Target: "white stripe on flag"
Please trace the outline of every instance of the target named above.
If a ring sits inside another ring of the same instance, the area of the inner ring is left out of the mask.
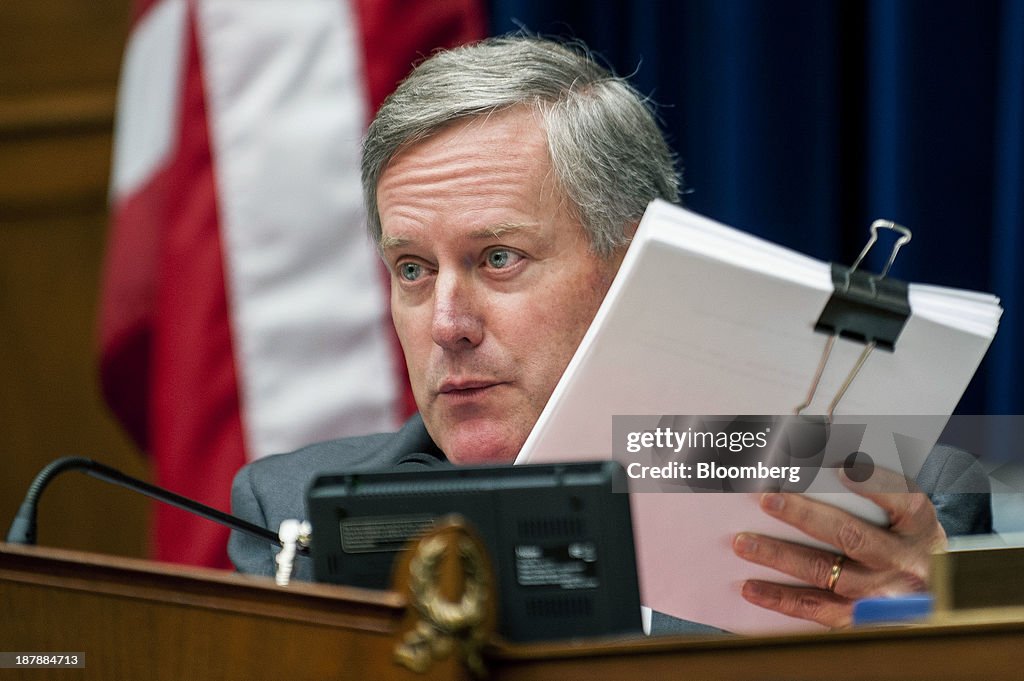
[[[134,191],[160,167],[173,148],[180,104],[180,85],[183,67],[186,6],[184,0],[162,0],[145,13],[131,32],[124,55],[118,95],[111,182],[111,196],[114,201]]]
[[[232,308],[235,350],[249,459],[332,437],[394,429],[398,392],[390,344],[385,332],[386,302],[376,255],[366,236],[359,181],[359,146],[365,124],[366,106],[355,18],[344,0],[203,0],[199,6],[200,39],[219,201],[229,301]]]

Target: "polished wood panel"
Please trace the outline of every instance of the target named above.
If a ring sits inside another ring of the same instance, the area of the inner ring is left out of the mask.
[[[0,7],[0,50],[5,68],[0,71],[0,92],[16,94],[35,91],[41,88],[70,88],[80,85],[107,84],[118,68],[123,40],[129,21],[130,0],[62,0],[58,2],[33,2],[29,0],[6,0]]]
[[[378,591],[308,584],[279,588],[268,579],[61,550],[0,544],[0,638],[6,651],[83,652],[87,657],[85,670],[45,671],[46,678],[105,679],[395,679],[448,679],[466,681],[473,677],[458,657],[458,646],[442,652],[423,673],[414,673],[394,662],[398,641],[407,640],[407,623],[420,619],[409,591]],[[495,681],[619,681],[623,679],[720,681],[1009,681],[1021,678],[1021,644],[1024,640],[1024,609],[975,612],[966,617],[915,626],[774,637],[677,637],[566,641],[520,645],[506,644],[492,638],[483,655],[486,677]],[[41,679],[40,670],[4,671],[3,678]]]
[[[467,673],[453,655],[438,661],[421,675],[402,668],[392,660],[407,609],[406,600],[397,593],[308,584],[279,588],[270,580],[204,569],[169,566],[137,560],[42,548],[0,545],[0,638],[4,651],[85,653],[85,670],[2,670],[2,678],[148,679],[153,680],[255,679],[324,680],[328,679],[393,680],[468,679]]]
[[[1014,621],[935,625],[775,637],[753,638],[749,637],[653,638],[638,641],[588,642],[526,646],[494,650],[488,658],[493,680],[530,681],[548,679],[591,681],[632,678],[643,679],[691,679],[695,681],[768,681],[782,678],[791,681],[921,681],[1008,680],[1021,678],[1021,644],[1024,639],[1024,619]]]
[[[91,456],[139,477],[148,477],[148,462],[127,440],[101,401],[97,378],[95,316],[107,225],[107,192],[118,72],[130,18],[130,0],[62,0],[58,2],[6,0],[0,4],[0,190],[0,446],[6,473],[0,477],[0,528],[4,532],[34,473],[55,457],[72,454]],[[40,512],[40,542],[135,556],[146,554],[148,501],[75,474],[57,481],[44,497]]]

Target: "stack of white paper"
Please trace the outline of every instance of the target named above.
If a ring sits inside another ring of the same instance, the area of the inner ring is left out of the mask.
[[[668,203],[657,201],[650,205],[606,298],[520,454],[516,463],[603,459],[612,457],[612,415],[789,415],[805,400],[828,337],[812,329],[834,288],[828,264],[727,227]],[[748,605],[739,595],[740,584],[749,577],[786,581],[778,574],[735,558],[729,545],[735,532],[750,531],[797,539],[793,531],[760,513],[751,494],[648,493],[634,495],[633,504],[641,585],[645,604],[669,614],[739,632],[808,628],[807,624]],[[843,397],[835,415],[951,415],[995,333],[1001,311],[995,296],[911,283],[908,296],[912,311],[893,352],[875,350]],[[808,413],[823,414],[865,346],[838,338]],[[893,447],[892,431],[864,439],[877,462],[915,476],[920,463],[885,455]],[[941,431],[941,420],[929,419],[919,432],[904,433],[926,444],[920,451],[923,458]],[[840,494],[836,502],[867,516],[872,512],[852,494]]]

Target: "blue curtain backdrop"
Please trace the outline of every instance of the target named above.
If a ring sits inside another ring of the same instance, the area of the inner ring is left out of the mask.
[[[519,30],[581,39],[654,100],[683,170],[687,205],[698,212],[823,259],[850,263],[864,244],[870,220],[881,216],[912,227],[915,239],[901,253],[892,275],[907,279],[993,292],[1001,297],[1006,310],[997,338],[960,406],[959,414],[1024,414],[1023,363],[1020,356],[1024,325],[1019,308],[1024,294],[1024,0],[963,1],[943,0],[836,2],[821,0],[682,0],[661,2],[556,0],[490,0],[491,33]]]

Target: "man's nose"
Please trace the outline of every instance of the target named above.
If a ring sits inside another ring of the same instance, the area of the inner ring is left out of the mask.
[[[432,338],[437,345],[447,350],[459,350],[477,346],[483,340],[483,326],[475,290],[469,274],[455,272],[439,273],[435,282],[432,327]]]

